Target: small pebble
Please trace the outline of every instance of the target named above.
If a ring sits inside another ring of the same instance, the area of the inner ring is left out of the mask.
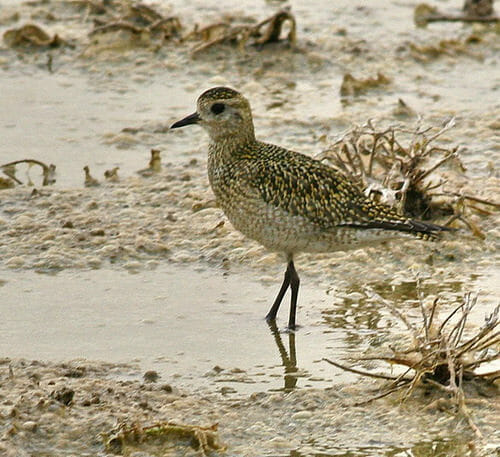
[[[38,425],[36,422],[32,421],[27,421],[23,423],[22,428],[25,430],[33,432],[37,430]]]
[[[149,370],[144,373],[143,378],[145,382],[152,383],[157,382],[160,377],[160,376],[157,372],[153,370]]]
[[[52,392],[51,396],[56,400],[61,403],[67,406],[72,402],[75,392],[74,390],[66,387],[57,390],[53,392]]]
[[[10,268],[18,268],[22,267],[25,263],[25,258],[21,256],[16,256],[12,257],[5,262],[5,265]]]
[[[292,420],[306,420],[312,417],[312,412],[310,411],[301,411],[294,413],[292,416]]]

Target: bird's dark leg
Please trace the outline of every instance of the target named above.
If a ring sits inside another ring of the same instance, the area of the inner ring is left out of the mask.
[[[266,321],[274,321],[284,296],[289,286],[291,287],[291,300],[289,320],[288,328],[293,331],[296,326],[295,322],[298,292],[300,281],[299,277],[295,269],[293,261],[290,256],[287,268],[281,288],[269,312],[266,317]]]
[[[290,261],[287,269],[290,273],[291,302],[290,307],[290,311],[288,327],[290,330],[294,330],[296,327],[295,319],[296,321],[296,313],[298,293],[300,282],[300,280],[294,266],[293,261]]]
[[[290,275],[291,277],[290,268],[290,262],[285,273],[283,282],[279,292],[270,310],[266,316],[266,321],[274,321],[275,319],[281,303],[286,292],[290,284]]]

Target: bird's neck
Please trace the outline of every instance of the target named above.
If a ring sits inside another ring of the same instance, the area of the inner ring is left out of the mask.
[[[218,156],[219,160],[230,159],[235,157],[245,151],[251,150],[252,146],[258,141],[255,138],[253,129],[245,129],[245,131],[233,132],[226,134],[220,134],[215,137],[211,136],[210,139],[209,150],[212,155]]]

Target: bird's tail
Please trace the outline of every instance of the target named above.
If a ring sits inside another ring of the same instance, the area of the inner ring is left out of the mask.
[[[438,240],[441,236],[442,232],[453,231],[453,228],[443,226],[431,223],[408,219],[402,219],[400,220],[373,220],[364,222],[343,224],[341,225],[355,228],[391,230],[413,234],[422,240]]]

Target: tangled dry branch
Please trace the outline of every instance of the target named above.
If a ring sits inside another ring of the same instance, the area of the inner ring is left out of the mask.
[[[447,225],[458,222],[462,223],[476,236],[483,237],[481,230],[469,217],[469,213],[491,214],[490,211],[500,209],[500,203],[492,202],[473,196],[459,193],[445,188],[447,180],[438,173],[446,164],[464,174],[465,170],[458,153],[458,147],[449,148],[435,144],[436,140],[455,126],[455,119],[451,119],[439,128],[422,126],[421,119],[413,130],[400,126],[391,126],[383,130],[377,129],[371,120],[361,127],[356,126],[343,135],[326,150],[321,153],[318,158],[327,162],[347,175],[361,186],[367,195],[375,200],[384,202],[407,216],[423,219],[433,219],[448,217]]]
[[[28,164],[28,170],[33,166],[39,166],[42,170],[42,185],[45,186],[50,185],[55,183],[55,178],[56,166],[52,164],[48,165],[38,160],[32,159],[21,159],[0,165],[0,169],[8,179],[4,178],[0,182],[0,188],[14,187],[16,185],[22,185],[23,183],[16,175],[18,165],[23,164]],[[31,178],[27,173],[27,185],[33,185]]]
[[[374,299],[387,307],[389,311],[401,321],[408,330],[411,342],[405,350],[391,349],[392,353],[387,355],[376,355],[357,358],[356,361],[381,361],[406,367],[404,371],[398,376],[374,373],[349,367],[329,359],[323,359],[336,367],[361,375],[390,381],[378,395],[358,404],[369,402],[403,390],[402,402],[406,400],[418,385],[430,385],[445,393],[457,413],[465,418],[472,430],[481,438],[481,433],[473,421],[468,409],[463,383],[470,381],[481,381],[493,385],[500,376],[500,370],[478,373],[477,368],[500,360],[500,353],[498,349],[500,343],[499,318],[500,304],[487,316],[483,325],[473,333],[468,327],[468,320],[472,311],[477,306],[478,296],[466,293],[463,300],[441,319],[439,309],[441,301],[436,298],[430,306],[425,306],[423,295],[419,291],[419,304],[422,320],[419,328],[389,301],[369,289],[367,293]]]
[[[296,42],[296,20],[292,13],[287,9],[283,9],[266,19],[254,25],[234,25],[226,21],[213,23],[200,29],[197,27],[189,34],[185,38],[185,40],[193,40],[201,42],[193,48],[192,55],[196,55],[216,45],[223,44],[234,44],[241,50],[248,44],[259,47],[263,46],[269,43],[274,43],[281,40],[282,30],[285,24],[289,23],[289,29],[286,39],[293,46]]]

